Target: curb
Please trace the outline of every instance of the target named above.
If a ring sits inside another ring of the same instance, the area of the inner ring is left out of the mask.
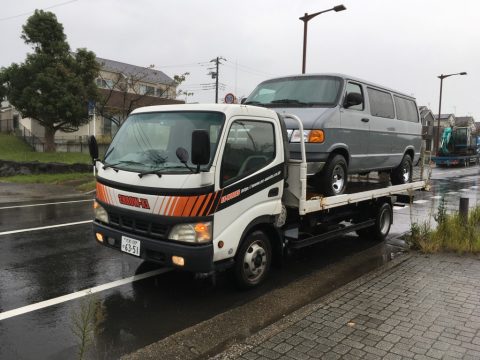
[[[357,287],[393,267],[397,266],[410,258],[410,255],[403,255],[386,264],[348,283],[329,294],[324,294],[332,284],[325,285],[322,289],[311,285],[316,278],[329,278],[332,265],[327,266],[323,269],[310,274],[282,288],[276,289],[247,303],[220,314],[186,329],[180,331],[168,337],[122,357],[125,360],[166,358],[188,360],[205,359],[212,355],[216,359],[235,357],[253,347],[257,342],[261,342],[277,333],[284,328],[289,326],[299,318],[306,316],[320,306],[321,302],[348,291],[352,286]],[[369,251],[368,249],[344,259],[350,261],[356,261]],[[244,314],[248,314],[253,315],[258,314],[257,318],[262,320],[253,323],[248,321]],[[343,263],[339,266],[341,271],[349,271]]]

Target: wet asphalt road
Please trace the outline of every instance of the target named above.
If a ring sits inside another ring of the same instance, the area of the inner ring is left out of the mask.
[[[80,339],[76,332],[75,324],[90,304],[97,309],[97,324],[95,342],[89,346],[88,358],[116,358],[251,300],[297,280],[316,270],[331,266],[350,256],[362,253],[365,259],[351,267],[350,275],[339,277],[335,288],[383,264],[402,244],[396,237],[409,229],[410,219],[418,221],[430,218],[437,209],[441,196],[445,196],[447,207],[457,209],[459,196],[468,196],[472,207],[480,201],[479,180],[480,168],[434,169],[431,192],[417,192],[413,204],[396,208],[390,239],[386,244],[376,244],[352,235],[308,249],[291,257],[287,265],[280,269],[275,268],[264,286],[249,292],[240,292],[234,287],[228,274],[220,274],[215,287],[205,280],[194,279],[191,275],[178,272],[166,272],[160,275],[114,287],[94,294],[0,320],[0,359],[57,359],[76,358]],[[16,233],[5,233],[10,231],[84,221],[92,219],[91,200],[41,206],[8,208],[0,204],[0,316],[5,312],[153,270],[136,258],[113,251],[95,244],[90,223]]]

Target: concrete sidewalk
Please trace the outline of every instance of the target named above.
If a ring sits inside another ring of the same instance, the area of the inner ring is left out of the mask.
[[[213,359],[295,359],[299,360],[310,359],[480,359],[480,257],[471,255],[460,256],[452,254],[433,255],[429,256],[415,254],[405,259],[395,260],[387,265],[388,269],[383,268],[366,275],[301,309],[218,355]]]

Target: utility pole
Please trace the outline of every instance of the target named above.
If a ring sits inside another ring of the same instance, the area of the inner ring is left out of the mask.
[[[215,79],[215,103],[218,103],[218,99],[219,79],[219,65],[221,64],[221,60],[227,61],[226,60],[226,59],[222,57],[216,57],[216,58],[209,61],[215,63],[215,71],[211,71],[207,74],[210,75],[211,75],[212,79]],[[211,67],[209,70],[213,70]]]

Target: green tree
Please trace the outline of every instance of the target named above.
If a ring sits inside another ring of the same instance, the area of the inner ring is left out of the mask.
[[[88,123],[88,101],[97,99],[98,91],[94,81],[98,75],[99,69],[94,53],[85,49],[78,49],[76,53],[72,53],[63,30],[63,25],[58,22],[54,13],[36,10],[23,27],[21,38],[28,44],[32,46],[34,52],[27,55],[25,62],[20,64],[13,64],[9,67],[0,69],[0,95],[5,95],[9,102],[14,105],[23,117],[27,117],[37,120],[45,129],[46,151],[55,151],[54,135],[57,131],[70,132],[77,131],[79,126]]]

